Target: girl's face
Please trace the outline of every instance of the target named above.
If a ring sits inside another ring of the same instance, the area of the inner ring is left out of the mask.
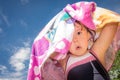
[[[90,33],[88,32],[84,26],[85,25],[83,25],[76,21],[74,24],[75,25],[75,29],[73,35],[73,37],[70,49],[70,53],[76,56],[80,56],[86,53],[88,46],[88,41],[90,37]]]

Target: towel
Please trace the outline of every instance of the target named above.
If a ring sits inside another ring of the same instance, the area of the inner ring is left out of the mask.
[[[71,42],[73,34],[74,28],[74,24],[75,20],[79,21],[83,24],[88,28],[92,30],[95,30],[97,34],[95,35],[96,39],[98,38],[99,34],[100,33],[102,28],[103,28],[105,24],[113,22],[120,22],[120,18],[116,18],[120,15],[117,15],[117,14],[102,8],[100,9],[98,6],[96,10],[96,5],[94,2],[89,2],[81,1],[83,2],[78,2],[71,5],[69,4],[61,11],[54,17],[50,20],[50,21],[43,29],[38,35],[35,39],[33,43],[31,56],[30,57],[30,61],[28,73],[27,80],[43,80],[42,77],[42,71],[41,69],[45,63],[49,58],[51,55],[56,53],[56,55],[54,57],[55,61],[56,60],[64,59],[66,56],[68,52]],[[114,55],[113,53],[115,50],[115,45],[111,44],[113,46],[108,49],[112,50],[107,54],[111,54],[110,53]],[[97,10],[98,8],[99,9],[110,13],[110,16],[108,16],[105,15],[109,13],[103,13],[99,13],[99,10]],[[103,18],[100,19],[101,16],[103,16],[103,14],[105,14],[104,16],[108,17],[108,18],[106,18],[105,22],[101,19],[105,19]],[[107,68],[110,68],[114,59],[113,59],[110,61],[107,62],[111,62],[108,66],[107,64]],[[117,39],[116,41],[112,41],[118,43]],[[110,17],[110,21],[109,18],[109,17]],[[116,51],[118,50],[117,48]],[[119,30],[118,32],[120,32]],[[116,38],[118,38],[117,36]],[[114,20],[113,18],[114,17]]]
[[[95,5],[97,5],[93,2],[79,2],[71,5],[69,4],[61,11],[52,19],[50,21],[38,35],[35,39],[33,43],[32,49],[32,53],[30,59],[29,71],[28,72],[27,80],[42,80],[41,74],[41,69],[45,62],[52,54],[57,53],[57,55],[53,58],[56,60],[64,59],[65,58],[67,54],[71,43],[73,31],[74,31],[74,23],[76,19],[85,25],[89,28],[94,30],[95,28],[95,26],[92,19],[92,13],[93,13],[95,9]],[[82,14],[78,15],[79,11]],[[89,20],[90,22],[87,21]],[[73,12],[75,13],[72,13]]]

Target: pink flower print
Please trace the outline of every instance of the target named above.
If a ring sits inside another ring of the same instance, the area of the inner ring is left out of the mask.
[[[57,43],[55,51],[61,53],[67,53],[70,45],[70,42],[66,39],[64,37],[64,39]]]
[[[32,49],[32,50],[33,55],[39,56],[44,54],[47,49],[48,49],[49,45],[49,44],[48,40],[44,37],[41,38],[41,39],[35,42],[34,43]]]

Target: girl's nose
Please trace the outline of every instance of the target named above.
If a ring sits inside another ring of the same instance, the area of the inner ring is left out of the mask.
[[[78,42],[78,37],[76,36],[73,37],[73,42]]]

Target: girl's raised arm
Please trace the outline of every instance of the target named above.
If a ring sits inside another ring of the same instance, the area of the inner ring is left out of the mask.
[[[110,24],[106,24],[101,33],[98,39],[97,39],[92,47],[92,49],[96,54],[96,55],[100,61],[103,65],[105,68],[105,54],[108,48],[113,40],[114,37],[117,30],[118,24],[116,23],[108,23]]]
[[[99,36],[94,43],[91,49],[93,50],[100,61],[103,65],[105,68],[105,58],[106,52],[110,45],[113,40],[114,37],[117,31],[118,26],[120,23],[120,15],[114,12],[107,9],[102,8],[98,7],[97,7],[95,12],[94,13],[93,18],[95,23],[98,30],[101,29],[103,30],[101,31]]]

